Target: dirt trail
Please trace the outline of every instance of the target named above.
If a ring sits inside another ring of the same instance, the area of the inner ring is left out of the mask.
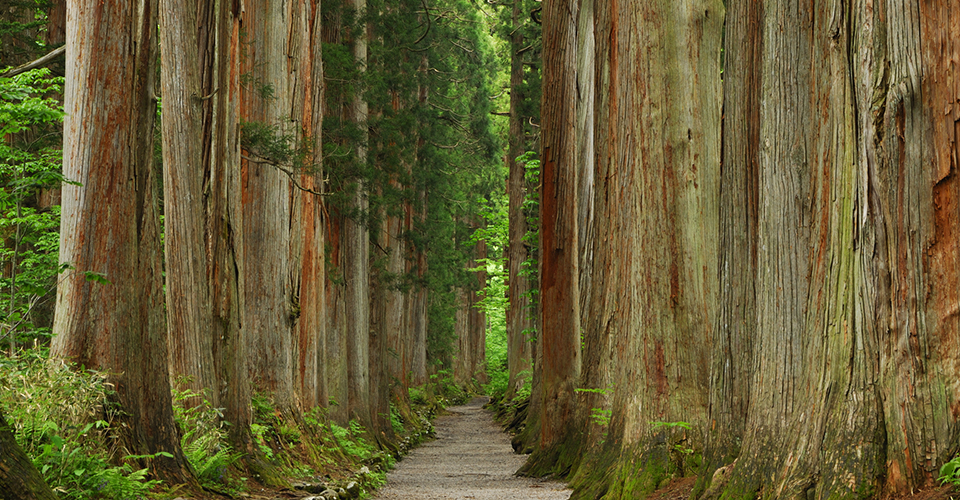
[[[515,477],[514,473],[528,457],[513,453],[508,437],[493,420],[491,413],[482,408],[489,398],[476,398],[466,405],[448,408],[449,415],[440,416],[434,423],[437,439],[420,446],[398,463],[396,469],[387,474],[387,485],[375,498],[379,500],[394,500],[415,498],[419,500],[452,500],[463,499],[486,500],[520,499],[543,500],[567,500],[572,492],[562,483]]]

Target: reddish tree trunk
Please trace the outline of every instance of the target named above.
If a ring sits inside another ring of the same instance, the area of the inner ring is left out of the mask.
[[[300,235],[292,241],[291,258],[299,261],[300,275],[293,278],[299,317],[294,328],[296,354],[294,384],[301,406],[305,410],[318,406],[326,406],[328,397],[325,377],[322,371],[326,334],[324,238],[324,201],[317,193],[324,191],[321,158],[322,147],[321,136],[324,106],[322,59],[322,20],[320,14],[320,0],[298,0],[294,5],[292,33],[293,58],[297,65],[294,71],[293,93],[294,97],[292,117],[300,123],[297,138],[309,151],[301,171],[296,173],[300,187],[294,202],[299,198],[298,217],[291,231]]]
[[[923,3],[910,5],[858,2],[840,7],[772,0],[755,13],[761,24],[729,40],[759,54],[757,66],[724,83],[750,85],[746,92],[730,91],[736,108],[746,109],[759,100],[755,145],[745,142],[746,179],[752,178],[750,163],[757,163],[758,197],[742,219],[749,222],[753,209],[757,215],[756,242],[742,245],[758,249],[755,282],[756,317],[753,325],[721,323],[721,337],[751,353],[726,355],[736,361],[753,359],[754,376],[747,387],[715,374],[715,395],[730,395],[748,413],[745,426],[718,417],[718,433],[744,434],[741,450],[728,446],[707,454],[736,460],[716,476],[708,495],[750,495],[767,490],[779,496],[818,498],[854,495],[901,494],[935,483],[937,468],[949,455],[958,435],[956,349],[957,207],[955,123],[959,80],[941,66],[957,59],[958,45],[948,33],[957,26],[960,10]],[[749,276],[734,274],[724,277],[723,289],[751,282]],[[791,64],[798,60],[816,61],[810,65]],[[723,251],[736,252],[735,242]]]
[[[540,231],[541,253],[540,284],[542,352],[540,392],[532,397],[542,398],[540,446],[522,470],[527,473],[538,474],[551,470],[560,454],[568,449],[565,441],[572,437],[576,396],[574,391],[580,374],[580,327],[578,229],[578,177],[575,131],[576,105],[576,27],[578,4],[577,0],[562,0],[543,4],[543,92],[541,112],[543,125],[540,206]]]
[[[318,201],[307,199],[316,196],[300,188],[317,185],[310,157],[304,166],[273,158],[258,158],[258,144],[246,143],[246,154],[251,158],[242,164],[243,230],[245,261],[243,326],[249,329],[248,352],[251,377],[259,388],[271,394],[277,407],[294,415],[303,397],[309,403],[316,402],[317,365],[319,358],[317,338],[323,325],[310,310],[305,325],[301,325],[304,291],[312,310],[321,294],[315,273],[305,276],[303,267],[318,268]],[[243,88],[240,117],[246,122],[275,128],[278,136],[290,136],[294,149],[317,138],[302,134],[315,126],[322,101],[315,103],[319,44],[313,43],[317,7],[309,2],[277,3],[264,0],[245,9],[241,26],[249,37],[241,70],[251,76],[251,83]]]
[[[164,321],[159,227],[152,141],[156,107],[154,91],[156,4],[149,2],[71,2],[68,6],[67,58],[68,64],[65,90],[64,153],[64,176],[81,184],[63,186],[60,260],[76,268],[59,282],[52,354],[112,375],[124,416],[124,443],[133,454],[150,455],[163,451],[171,453],[173,458],[157,457],[150,466],[161,477],[175,483],[189,479],[173,420],[167,368],[167,341]],[[108,281],[86,279],[84,273],[95,273]]]

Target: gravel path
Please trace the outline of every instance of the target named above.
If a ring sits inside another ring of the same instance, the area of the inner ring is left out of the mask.
[[[517,477],[513,474],[524,462],[527,456],[513,454],[509,438],[494,421],[490,413],[482,408],[489,398],[475,398],[468,404],[446,409],[451,414],[437,418],[434,423],[437,439],[422,445],[400,461],[395,469],[387,474],[387,484],[375,498],[381,500],[417,499],[422,500],[456,500],[463,499],[486,500],[521,499],[542,500],[567,500],[572,492],[562,483]]]

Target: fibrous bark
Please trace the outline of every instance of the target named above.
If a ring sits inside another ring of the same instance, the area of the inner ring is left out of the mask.
[[[542,353],[540,393],[531,395],[542,400],[539,448],[523,468],[524,473],[539,475],[552,470],[574,431],[572,426],[575,409],[575,390],[580,371],[580,326],[578,232],[578,176],[575,132],[576,104],[576,77],[575,72],[577,0],[566,0],[547,3],[543,8],[543,93],[541,110],[543,123],[540,204],[540,237],[541,249],[540,286]]]
[[[725,241],[724,254],[746,253],[742,248],[756,248],[755,295],[749,297],[749,266],[723,276],[722,288],[736,288],[757,306],[756,323],[720,322],[718,336],[729,339],[727,359],[741,367],[751,359],[756,374],[746,390],[728,376],[737,372],[714,373],[714,398],[732,394],[747,420],[718,418],[717,434],[744,435],[741,448],[713,439],[707,454],[726,464],[724,483],[708,490],[708,494],[819,498],[903,493],[932,484],[957,435],[956,388],[949,381],[956,380],[956,333],[956,245],[952,236],[956,224],[955,143],[958,84],[952,72],[939,69],[957,59],[958,47],[947,34],[960,16],[955,9],[919,4],[863,1],[840,5],[771,0],[751,14],[760,24],[729,41],[745,53],[759,53],[758,65],[729,80],[731,108],[748,109],[759,99],[756,146],[749,142],[741,159],[749,180],[756,161],[758,186],[756,202],[748,201],[745,222],[757,213],[756,241]],[[731,10],[741,10],[753,2],[731,2]],[[747,92],[737,92],[738,80]]]
[[[369,428],[373,422],[370,393],[370,304],[369,233],[361,219],[366,213],[369,205],[364,184],[361,180],[351,198],[350,209],[355,213],[354,217],[345,219],[343,231],[345,248],[343,272],[345,285],[345,333],[347,340],[348,389],[348,406],[351,417],[359,419],[362,424]],[[348,117],[360,130],[365,131],[369,105],[359,94],[350,105]],[[358,33],[351,33],[353,59],[362,67],[367,63],[367,32],[362,28]],[[362,139],[356,145],[356,161],[362,166],[367,160],[366,132],[361,132]],[[357,12],[363,12],[366,7],[366,0],[349,0],[348,5]]]
[[[203,184],[207,166],[203,164],[203,151],[208,139],[203,136],[204,106],[201,78],[206,68],[200,67],[197,13],[196,2],[189,0],[162,0],[159,33],[162,53],[161,88],[165,111],[162,115],[164,208],[165,282],[170,376],[175,383],[182,377],[181,387],[201,396],[210,388],[206,396],[214,407],[220,407],[213,355],[212,315],[206,256]],[[187,404],[200,404],[200,397],[187,400]]]
[[[9,500],[55,500],[57,497],[47,484],[30,459],[19,446],[15,439],[12,428],[6,421],[4,415],[0,412],[0,497]]]
[[[712,336],[712,359],[709,404],[709,428],[707,432],[703,467],[699,481],[701,491],[716,469],[732,462],[739,453],[746,424],[744,417],[750,400],[750,385],[753,373],[753,344],[756,327],[756,301],[755,286],[757,259],[758,175],[760,72],[761,32],[762,4],[758,2],[729,2],[725,25],[724,80],[723,155],[719,183],[719,273],[718,309]]]
[[[130,453],[147,456],[166,451],[174,457],[159,456],[150,465],[157,475],[174,483],[188,481],[188,474],[173,420],[167,365],[167,342],[164,320],[159,225],[152,141],[156,107],[154,91],[156,4],[149,1],[137,2],[72,2],[68,5],[67,58],[64,133],[64,176],[80,185],[63,185],[60,261],[75,268],[59,283],[52,355],[111,374],[124,415],[123,440]]]
[[[596,6],[597,90],[596,149],[593,288],[584,326],[588,354],[608,366],[609,373],[596,373],[586,389],[612,392],[606,442],[591,459],[602,464],[617,456],[619,463],[603,471],[584,465],[577,481],[584,493],[605,491],[610,498],[632,497],[652,491],[665,477],[690,473],[685,454],[676,448],[701,450],[699,429],[705,424],[711,334],[717,299],[717,224],[720,165],[720,112],[719,45],[725,11],[720,1],[654,2],[620,1]],[[604,404],[603,399],[593,395],[595,403]]]

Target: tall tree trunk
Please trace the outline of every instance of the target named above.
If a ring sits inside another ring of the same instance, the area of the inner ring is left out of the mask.
[[[205,61],[201,67],[213,67],[202,80],[203,96],[212,96],[206,103],[202,135],[210,139],[205,144],[204,161],[207,171],[204,182],[208,190],[205,199],[206,241],[208,252],[209,294],[212,316],[213,355],[216,365],[216,386],[211,389],[219,394],[219,401],[224,410],[224,420],[231,423],[230,432],[231,440],[238,449],[244,451],[249,460],[258,454],[248,429],[252,419],[250,386],[248,382],[247,353],[249,330],[242,328],[241,320],[244,309],[244,294],[245,258],[243,252],[243,214],[240,164],[239,106],[241,90],[240,79],[240,13],[237,4],[221,2],[207,5],[207,9],[201,9],[200,25],[215,26],[200,47]]]
[[[298,317],[294,327],[296,359],[294,381],[296,393],[304,411],[317,406],[325,406],[327,401],[326,379],[322,372],[326,335],[324,236],[324,200],[317,194],[323,191],[321,134],[324,108],[322,53],[322,19],[320,13],[320,0],[298,0],[294,5],[291,45],[291,53],[294,61],[292,90],[294,95],[292,118],[299,126],[297,141],[307,152],[300,171],[294,173],[299,187],[295,190],[294,203],[298,203],[299,216],[292,223],[292,232],[299,235],[291,241],[291,259],[299,261],[299,275],[294,275],[291,296],[295,298]]]
[[[427,370],[427,331],[428,327],[427,308],[428,293],[426,283],[427,264],[426,255],[426,249],[421,246],[411,245],[409,260],[416,278],[415,283],[410,293],[409,306],[409,316],[411,337],[410,350],[410,358],[411,386],[419,386],[427,383],[428,379]],[[428,194],[424,186],[417,186],[417,198],[416,208],[409,208],[409,218],[408,227],[411,231],[418,226],[422,228],[426,223],[428,212]],[[418,89],[418,102],[423,107],[428,102],[430,90],[429,85],[421,84]],[[422,55],[419,71],[423,74],[429,72],[429,61],[426,55]],[[425,140],[422,136],[418,138],[418,150],[424,146]]]
[[[230,3],[206,4],[198,9],[195,2],[175,0],[164,4],[160,30],[163,53],[161,78],[168,111],[162,117],[164,123],[165,181],[167,280],[171,376],[186,375],[193,377],[188,386],[197,393],[203,391],[213,406],[224,408],[224,421],[229,422],[232,446],[244,452],[248,462],[266,477],[248,430],[252,420],[244,332],[241,328],[243,262],[240,175],[235,167],[239,162],[239,14]],[[170,290],[179,290],[173,297]]]
[[[428,379],[427,370],[427,330],[428,326],[427,309],[428,292],[424,280],[424,276],[427,270],[426,257],[423,249],[415,249],[417,283],[413,287],[410,294],[409,311],[411,337],[410,350],[410,369],[411,375],[410,382],[411,386],[419,386],[427,383]],[[426,204],[423,207],[424,213],[419,216],[425,220]]]
[[[300,304],[295,285],[300,275],[300,192],[294,190],[291,179],[271,162],[256,159],[242,162],[243,230],[243,253],[249,257],[245,262],[245,306],[241,324],[250,331],[248,338],[248,360],[251,379],[258,388],[271,394],[278,409],[289,414],[295,414],[296,397],[294,387],[295,360],[299,357],[295,350],[293,328],[300,315]],[[293,113],[293,75],[290,67],[301,61],[292,59],[291,33],[296,25],[293,4],[263,0],[243,10],[241,28],[247,32],[246,55],[240,68],[251,77],[241,93],[241,120],[258,126],[275,127],[277,136],[299,137],[296,125],[300,117]],[[243,141],[248,154],[255,154],[257,145]]]
[[[350,420],[348,408],[348,348],[345,319],[346,315],[346,297],[345,288],[342,278],[344,255],[347,249],[343,248],[344,227],[345,219],[335,208],[331,208],[326,227],[327,258],[334,273],[341,281],[334,281],[329,273],[326,283],[326,333],[324,374],[327,380],[328,399],[324,402],[327,406],[329,414],[332,420],[344,425]]]
[[[958,79],[940,67],[945,60],[957,60],[958,46],[948,34],[960,17],[956,8],[862,2],[833,7],[783,1],[765,3],[762,12],[762,56],[755,81],[762,81],[756,155],[759,168],[755,339],[730,329],[736,342],[753,346],[754,371],[743,443],[738,456],[708,493],[739,495],[771,490],[778,496],[820,498],[852,495],[901,494],[930,485],[958,435],[956,364],[957,225],[956,142]],[[818,61],[813,66],[791,64],[795,60]]]
[[[523,208],[527,193],[527,183],[525,179],[525,166],[516,160],[524,152],[525,146],[523,120],[521,106],[526,98],[522,89],[524,81],[524,59],[522,54],[524,39],[520,26],[523,0],[514,0],[512,13],[513,33],[511,41],[511,54],[509,144],[506,161],[509,173],[507,182],[509,231],[507,252],[508,268],[508,307],[506,313],[507,355],[508,383],[504,398],[509,401],[516,396],[517,392],[531,376],[532,364],[532,353],[529,338],[533,329],[530,307],[531,280],[521,271],[530,256],[528,246],[524,239],[528,231],[526,215]]]
[[[583,420],[592,412],[587,435],[590,453],[573,480],[578,497],[632,498],[652,492],[665,477],[693,472],[682,449],[700,449],[700,429],[706,420],[710,343],[717,292],[717,224],[720,164],[720,44],[724,12],[721,1],[693,1],[652,4],[633,1],[594,4],[594,19],[581,17],[583,23],[596,23],[596,150],[594,219],[596,237],[589,241],[594,255],[589,303],[584,309],[585,368],[581,383],[588,392],[581,394]]]
[[[711,340],[713,345],[709,403],[710,427],[707,431],[703,466],[696,491],[702,491],[717,468],[727,465],[737,457],[746,427],[745,417],[750,400],[750,384],[754,371],[753,344],[756,334],[756,305],[755,284],[757,269],[757,249],[759,150],[760,72],[762,2],[728,2],[725,28],[724,77],[724,116],[722,120],[723,155],[720,176],[719,234],[719,277],[718,310]]]
[[[391,396],[391,387],[397,378],[397,364],[400,360],[393,347],[399,340],[402,317],[402,296],[396,286],[396,271],[402,267],[402,262],[397,257],[402,255],[396,231],[399,219],[379,209],[378,217],[382,217],[379,229],[376,233],[377,249],[372,251],[374,261],[380,262],[380,266],[371,266],[370,307],[370,329],[369,362],[371,411],[377,436],[383,445],[394,438],[389,419]]]
[[[360,218],[366,215],[368,208],[365,184],[361,179],[351,201],[351,208],[357,215],[345,221],[344,234],[344,244],[347,250],[344,256],[344,277],[346,289],[345,325],[348,348],[347,352],[348,374],[348,406],[351,417],[358,418],[363,425],[369,428],[373,421],[370,393],[370,345],[369,232]],[[368,105],[358,93],[348,112],[349,119],[360,128],[362,137],[356,146],[356,159],[361,166],[367,163],[366,128]],[[354,59],[362,68],[367,63],[367,34],[362,28],[359,33],[351,33],[351,40]],[[357,12],[363,13],[366,8],[366,0],[349,0],[348,5]]]
[[[160,45],[163,55],[161,63],[161,90],[165,111],[162,116],[164,209],[164,229],[167,326],[169,342],[169,372],[174,383],[184,376],[183,387],[203,397],[205,389],[212,389],[206,396],[215,409],[220,407],[213,355],[214,338],[210,335],[213,321],[206,256],[203,184],[208,166],[203,164],[204,147],[210,138],[203,136],[204,100],[202,81],[203,73],[214,69],[200,67],[197,10],[196,2],[192,0],[162,0],[159,31]],[[200,398],[193,398],[187,403],[198,404]]]
[[[17,443],[12,428],[6,421],[4,415],[0,411],[0,497],[6,500],[55,500],[57,496],[44,481],[40,473]]]
[[[454,382],[459,385],[465,385],[470,382],[469,369],[473,362],[469,336],[470,326],[470,291],[463,287],[457,287],[456,292],[456,298],[457,308],[455,313],[454,334],[456,338],[453,345],[453,363],[452,367]]]
[[[306,0],[274,4],[269,0],[263,0],[263,4],[244,10],[243,26],[249,39],[242,70],[251,76],[242,99],[241,115],[250,127],[263,127],[276,133],[272,141],[283,140],[292,151],[289,158],[262,158],[260,148],[269,145],[252,142],[257,135],[253,133],[243,145],[254,159],[243,162],[242,186],[244,215],[244,253],[257,259],[246,261],[244,327],[249,329],[248,341],[251,376],[265,390],[270,392],[278,408],[296,418],[300,411],[318,405],[326,395],[319,367],[322,357],[325,325],[323,207],[318,194],[323,190],[320,169],[320,129],[323,113],[323,89],[321,51],[321,20],[318,1]]]
[[[409,362],[406,356],[407,349],[405,345],[410,340],[409,323],[407,319],[410,290],[404,288],[401,279],[407,271],[406,265],[407,246],[404,237],[406,220],[404,211],[398,215],[387,215],[381,230],[380,244],[387,252],[384,271],[389,279],[379,281],[382,296],[384,301],[381,333],[384,337],[383,368],[387,390],[391,392],[393,387],[405,388],[409,386],[405,369]],[[391,401],[394,395],[390,395]]]
[[[124,413],[123,441],[131,453],[150,456],[161,451],[171,453],[174,458],[158,457],[149,464],[158,476],[175,483],[189,479],[173,420],[167,366],[167,343],[164,319],[158,213],[152,143],[156,106],[154,91],[156,4],[149,2],[72,2],[68,4],[67,61],[63,162],[64,177],[81,184],[63,186],[60,260],[76,269],[61,280],[58,290],[52,355],[110,374]],[[104,279],[86,279],[97,275]]]
[[[574,392],[580,373],[580,329],[578,229],[578,177],[575,130],[576,106],[576,30],[578,11],[578,0],[562,0],[545,4],[543,8],[543,91],[541,112],[543,125],[540,203],[540,237],[541,247],[540,296],[542,312],[542,377],[540,393],[532,396],[542,398],[542,405],[539,448],[522,469],[525,473],[537,475],[551,471],[555,465],[565,463],[569,458],[561,455],[572,450],[575,440],[573,424],[576,397]]]
[[[455,331],[457,338],[456,348],[457,352],[454,367],[454,379],[458,385],[465,386],[485,382],[485,351],[486,317],[482,310],[476,306],[480,299],[478,291],[484,287],[487,279],[485,270],[475,271],[475,284],[469,284],[459,290],[458,297],[457,323]],[[467,264],[468,269],[480,268],[478,261],[486,258],[486,243],[480,240],[473,247],[472,255]]]
[[[485,345],[487,326],[486,313],[476,306],[481,299],[479,291],[485,286],[487,281],[487,274],[485,270],[480,270],[476,274],[477,289],[471,289],[469,303],[470,307],[469,314],[469,348],[472,354],[469,369],[469,381],[483,384],[487,382]],[[474,261],[487,259],[487,249],[485,241],[478,241],[475,249],[476,255]],[[471,263],[470,267],[478,267]]]
[[[345,425],[350,419],[348,408],[348,377],[346,321],[346,297],[343,275],[345,254],[348,250],[344,248],[344,229],[346,221],[342,210],[331,204],[325,226],[325,259],[326,263],[325,296],[325,317],[324,374],[327,390],[327,399],[320,402],[328,408],[328,414],[333,421]],[[324,43],[333,44],[345,43],[342,36],[343,28],[342,9],[331,8],[324,11],[322,22],[322,39]],[[324,116],[344,122],[347,118],[343,103],[335,100],[330,94],[325,94]],[[337,147],[346,147],[344,143],[337,142]]]

